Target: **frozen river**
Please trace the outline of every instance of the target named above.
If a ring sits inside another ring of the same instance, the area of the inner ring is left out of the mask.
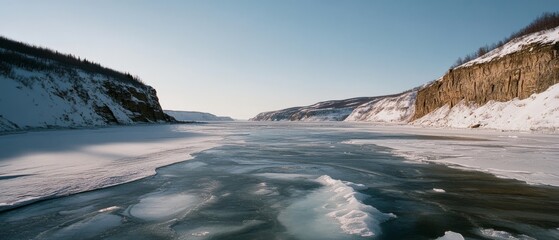
[[[364,124],[330,123],[219,123],[200,125],[169,125],[35,132],[0,136],[0,205],[0,239],[369,239],[436,239],[444,235],[448,239],[559,239],[559,187],[555,186],[558,171],[553,160],[559,158],[554,135],[546,135],[425,130],[403,127],[370,127]],[[519,170],[526,161],[530,161],[528,169]]]

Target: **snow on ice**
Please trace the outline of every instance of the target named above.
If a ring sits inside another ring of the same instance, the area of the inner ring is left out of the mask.
[[[155,168],[190,159],[192,154],[215,146],[221,137],[192,132],[187,125],[153,125],[146,126],[111,127],[107,128],[74,130],[41,131],[4,135],[0,135],[0,145],[3,149],[0,153],[0,163],[2,167],[0,186],[0,209],[8,208],[46,198],[71,194],[120,184],[155,174]]]
[[[430,162],[448,165],[452,167],[485,172],[493,174],[499,177],[515,179],[532,184],[559,186],[559,163],[556,158],[559,154],[559,136],[554,134],[511,132],[505,132],[481,129],[445,129],[421,128],[414,126],[369,126],[362,124],[360,129],[366,131],[407,134],[412,134],[422,136],[429,136],[433,138],[442,137],[438,139],[427,140],[419,138],[369,139],[358,139],[347,141],[348,144],[367,145],[369,144],[391,148],[393,153],[414,162]]]

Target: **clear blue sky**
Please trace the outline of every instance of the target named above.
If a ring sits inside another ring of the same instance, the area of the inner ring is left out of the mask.
[[[163,109],[203,111],[243,119],[249,118],[260,112],[310,104],[324,100],[390,94],[406,90],[440,77],[457,58],[476,50],[480,46],[498,41],[524,26],[542,13],[548,11],[559,11],[559,2],[551,0],[455,0],[363,1],[299,0],[147,1],[135,0],[57,1],[0,0],[0,34],[13,39],[76,55],[112,68],[138,75],[148,84],[156,88]]]

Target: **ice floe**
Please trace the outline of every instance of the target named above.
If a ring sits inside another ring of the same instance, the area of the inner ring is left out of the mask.
[[[380,212],[379,210],[362,202],[367,196],[356,191],[352,186],[361,189],[365,189],[364,185],[356,184],[333,179],[330,176],[324,175],[314,180],[323,186],[287,207],[279,216],[279,220],[287,227],[289,231],[306,239],[335,239],[344,238],[344,234],[348,234],[366,237],[376,236],[381,233],[380,224],[388,219],[396,217],[394,214],[388,214]],[[299,219],[308,219],[302,223]]]

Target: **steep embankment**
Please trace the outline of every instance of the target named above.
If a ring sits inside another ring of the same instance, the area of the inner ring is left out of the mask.
[[[286,109],[261,113],[249,120],[254,121],[342,121],[348,117],[352,112],[356,108],[362,104],[377,100],[384,97],[362,97],[358,98],[354,98],[342,100],[334,100],[321,102],[308,106],[288,108]]]
[[[415,108],[414,106],[417,93],[417,89],[414,89],[395,96],[379,98],[373,101],[361,105],[355,109],[353,111],[344,121],[363,121],[381,123],[407,123],[413,115]]]
[[[519,100],[525,99],[534,94],[541,93],[559,82],[559,27],[554,29],[538,32],[514,39],[502,46],[478,58],[452,69],[440,79],[423,88],[418,91],[413,119],[415,124],[451,127],[487,127],[503,129],[517,129],[516,125],[531,124],[522,128],[537,129],[541,126],[536,122],[512,118],[505,122],[499,121],[504,125],[494,126],[491,122],[497,119],[496,115],[503,115],[504,105],[498,108],[490,107],[497,102],[510,102],[507,104],[528,104]],[[518,108],[515,114],[524,115],[529,119],[537,118],[548,111],[558,111],[544,106],[541,111],[525,112],[525,108]],[[551,96],[549,107],[551,107],[553,101],[558,101],[557,97]],[[549,124],[544,124],[546,128],[550,128]],[[531,98],[537,98],[536,94]]]
[[[180,111],[168,110],[164,110],[165,113],[179,121],[234,121],[231,117],[223,116],[217,116],[213,114],[209,113],[192,111]]]
[[[143,122],[161,122],[174,120],[162,111],[155,90],[128,74],[124,74],[68,55],[63,55],[47,49],[37,48],[0,37],[0,131],[9,131],[33,128],[95,126],[113,124],[129,124]]]

